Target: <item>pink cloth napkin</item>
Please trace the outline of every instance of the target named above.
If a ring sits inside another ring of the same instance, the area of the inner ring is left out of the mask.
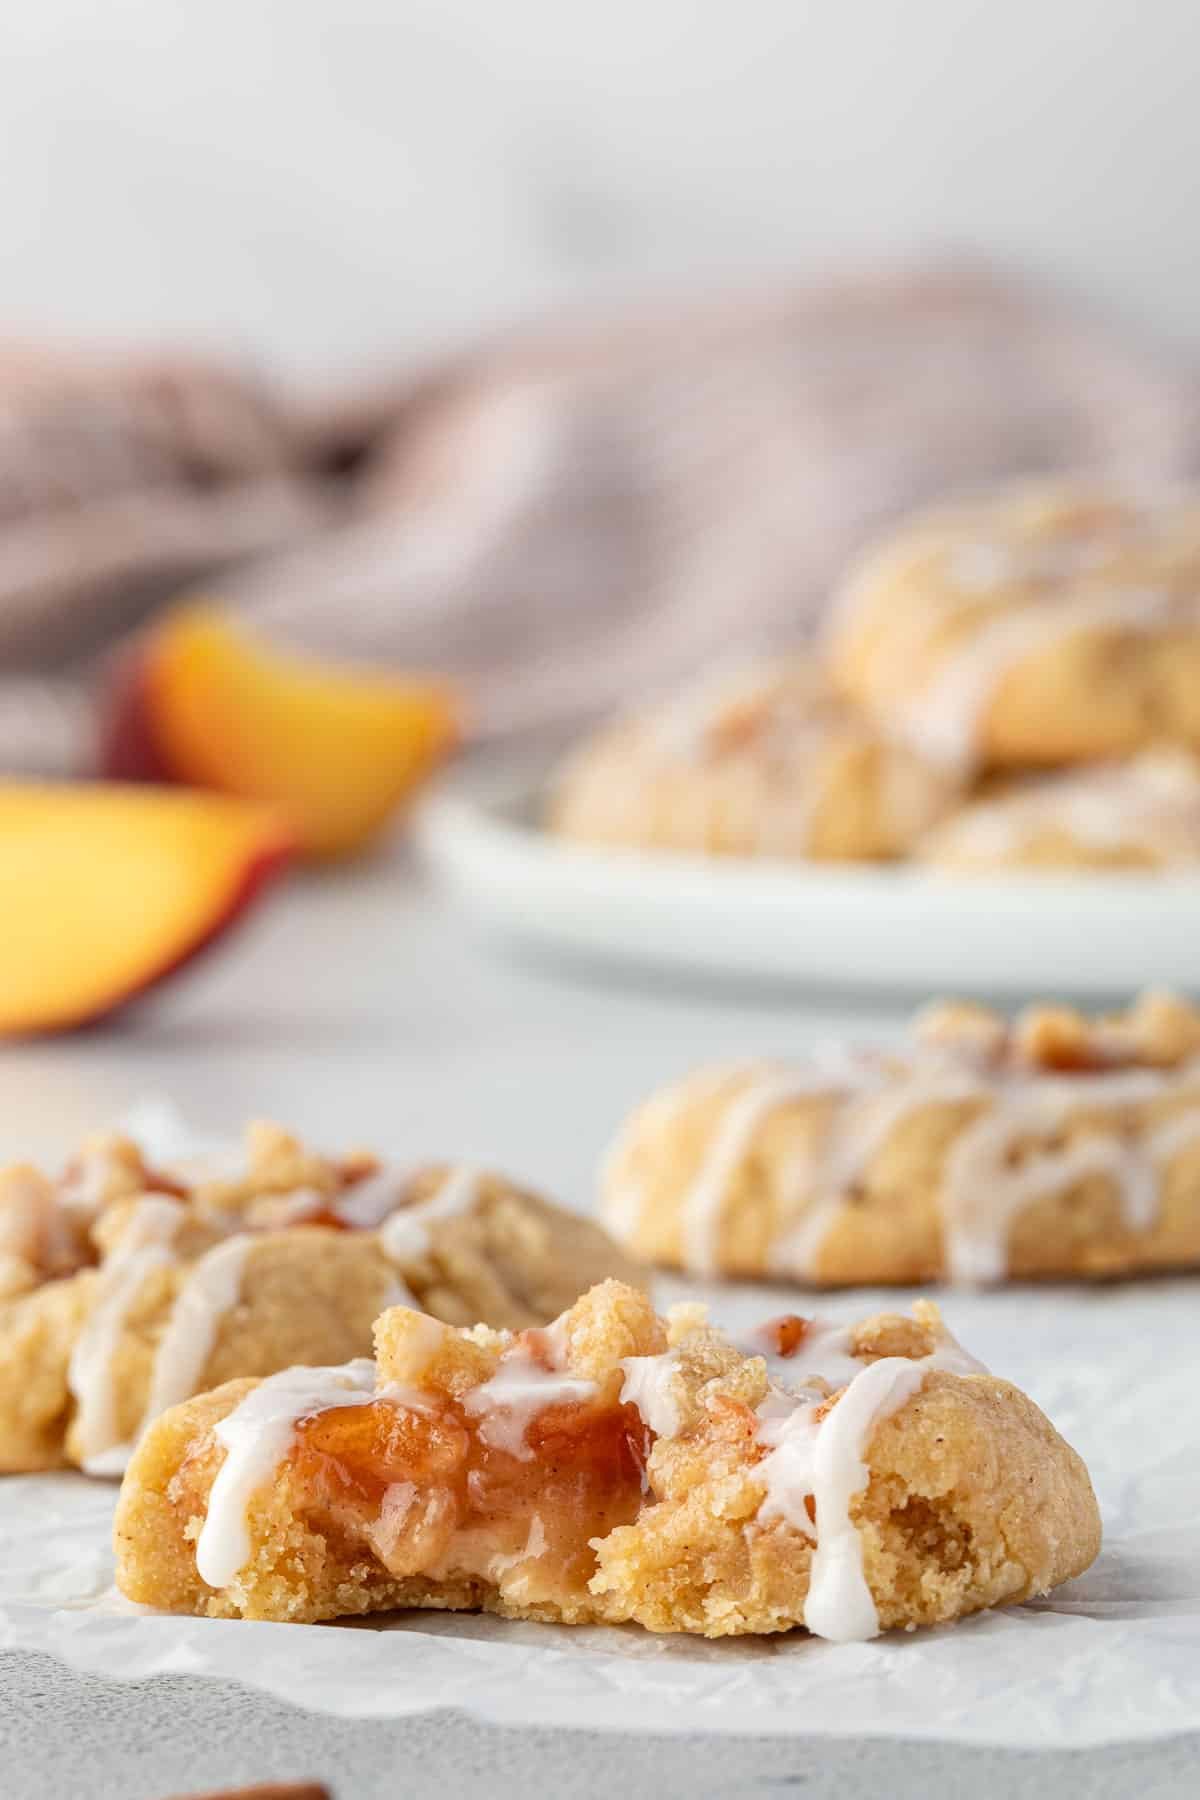
[[[201,363],[0,353],[0,766],[58,770],[88,765],[93,701],[107,649],[171,598],[202,585],[281,640],[378,665],[426,666],[457,673],[471,690],[480,731],[493,735],[558,725],[639,695],[721,655],[791,641],[811,629],[842,565],[870,534],[908,508],[956,490],[1036,471],[1084,469],[1151,482],[1190,476],[1200,465],[1200,384],[1191,365],[1070,303],[975,270],[930,270],[849,276],[720,304],[661,307],[628,318],[551,324],[489,344],[408,379],[389,378],[315,408]]]

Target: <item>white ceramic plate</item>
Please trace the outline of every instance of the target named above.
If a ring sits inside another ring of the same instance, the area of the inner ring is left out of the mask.
[[[482,923],[515,940],[561,953],[658,969],[803,986],[971,991],[1114,994],[1144,983],[1200,986],[1200,877],[1127,874],[964,876],[922,869],[712,859],[682,854],[587,848],[561,842],[539,829],[541,781],[529,769],[465,769],[426,801],[416,824],[422,852],[437,874]]]

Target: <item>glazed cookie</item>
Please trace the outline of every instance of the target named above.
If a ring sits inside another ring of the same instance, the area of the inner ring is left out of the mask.
[[[1006,780],[958,810],[923,840],[920,859],[955,869],[987,871],[1019,866],[1052,869],[1164,869],[1194,867],[1200,860],[1200,763],[1184,752],[1157,751],[1117,763],[1091,764],[1073,769]]]
[[[179,1406],[152,1425],[127,1472],[115,1523],[118,1585],[130,1599],[163,1609],[221,1617],[307,1621],[400,1608],[475,1610],[568,1624],[635,1622],[651,1630],[720,1636],[782,1632],[797,1626],[833,1640],[866,1639],[887,1628],[931,1625],[1040,1593],[1086,1569],[1100,1547],[1098,1510],[1083,1463],[1023,1392],[988,1374],[950,1338],[930,1304],[840,1329],[785,1315],[737,1342],[711,1327],[695,1305],[658,1319],[642,1293],[608,1281],[542,1332],[454,1331],[401,1307],[385,1313],[376,1330],[378,1364],[287,1371],[258,1384],[239,1381]]]
[[[480,1317],[495,1326],[520,1329],[552,1318],[587,1285],[612,1273],[637,1281],[636,1267],[597,1226],[493,1175],[454,1165],[403,1173],[362,1154],[338,1160],[315,1155],[276,1126],[250,1130],[244,1169],[226,1173],[152,1170],[132,1141],[118,1136],[91,1143],[58,1185],[28,1167],[0,1173],[0,1472],[78,1464],[94,1474],[119,1473],[150,1418],[199,1390],[237,1376],[264,1376],[295,1363],[342,1361],[369,1352],[374,1318],[399,1298],[455,1324]]]
[[[877,860],[899,857],[947,809],[958,790],[953,779],[906,748],[890,745],[853,708],[833,696],[813,661],[797,658],[705,680],[672,701],[609,726],[571,755],[554,784],[548,823],[561,836],[589,843],[704,852],[721,855],[826,860]]]
[[[1026,488],[931,512],[902,529],[853,569],[833,613],[827,649],[836,683],[896,740],[958,772],[981,766],[1045,765],[1123,756],[1162,740],[1200,749],[1200,501],[1149,502],[1072,485]]]
[[[617,1238],[646,1259],[699,1274],[792,1279],[817,1286],[952,1281],[975,1283],[1041,1276],[1110,1276],[1200,1263],[1200,1013],[1171,996],[1147,994],[1124,1016],[1094,1022],[1066,1009],[1034,1007],[1012,1025],[981,1007],[943,1005],[921,1015],[907,1042],[895,1050],[834,1048],[795,1065],[763,1064],[701,1070],[650,1098],[630,1118],[607,1159],[602,1182],[602,1215]]]

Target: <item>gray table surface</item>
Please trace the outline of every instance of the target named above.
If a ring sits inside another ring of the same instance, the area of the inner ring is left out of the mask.
[[[1180,1737],[1159,1748],[1120,1746],[1101,1751],[956,1750],[944,1744],[898,1744],[889,1741],[807,1742],[777,1737],[624,1737],[600,1732],[508,1732],[448,1713],[389,1724],[308,1714],[219,1681],[103,1681],[71,1673],[44,1657],[0,1653],[0,1792],[9,1800],[148,1800],[250,1782],[320,1778],[342,1800],[494,1800],[497,1795],[615,1796],[615,1800],[661,1800],[665,1794],[712,1800],[724,1795],[795,1795],[814,1800],[928,1800],[928,1796],[1011,1796],[1011,1800],[1049,1800],[1049,1796],[1087,1795],[1089,1800],[1145,1800],[1200,1792],[1200,1737]]]
[[[661,1800],[665,1795],[714,1800],[721,1796],[801,1796],[808,1800],[928,1800],[928,1796],[1000,1796],[1031,1800],[1078,1795],[1093,1800],[1153,1800],[1200,1791],[1200,1733],[1150,1750],[1143,1746],[1108,1748],[1101,1752],[1023,1753],[865,1740],[857,1742],[649,1736],[499,1729],[448,1713],[393,1723],[336,1720],[299,1711],[224,1683],[180,1679],[114,1684],[70,1673],[44,1657],[0,1653],[0,1790],[7,1800],[159,1800],[169,1795],[259,1781],[316,1778],[329,1782],[337,1800],[489,1800],[500,1795],[536,1794],[559,1800],[611,1794],[618,1800]]]
[[[402,861],[297,882],[225,949],[113,1028],[0,1054],[5,1096],[0,1153],[58,1158],[67,1144],[148,1093],[170,1093],[204,1127],[227,1129],[250,1112],[296,1122],[319,1143],[369,1142],[495,1162],[578,1204],[587,1204],[595,1161],[615,1123],[652,1086],[701,1057],[780,1052],[838,1030],[892,1031],[901,1012],[854,1002],[740,997],[539,970],[486,953]],[[254,1780],[321,1775],[342,1800],[535,1792],[555,1796],[770,1795],[914,1797],[921,1794],[1152,1796],[1200,1793],[1200,1733],[1161,1745],[1031,1755],[923,1744],[645,1736],[497,1729],[449,1714],[392,1722],[330,1720],[222,1683],[182,1679],[111,1683],[73,1673],[38,1655],[0,1654],[0,1796],[16,1800],[142,1800]]]

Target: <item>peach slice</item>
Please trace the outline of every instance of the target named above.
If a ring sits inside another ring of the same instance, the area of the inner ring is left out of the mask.
[[[0,784],[0,1034],[29,1034],[62,1030],[96,1020],[178,969],[238,918],[287,860],[291,845],[286,826],[267,809],[220,796],[105,784]]]
[[[104,773],[121,778],[174,780],[271,803],[287,814],[302,848],[315,856],[330,856],[362,846],[453,746],[458,736],[457,707],[448,687],[432,680],[386,676],[291,655],[260,644],[216,608],[202,605],[179,609],[152,632],[119,680],[104,751]]]

